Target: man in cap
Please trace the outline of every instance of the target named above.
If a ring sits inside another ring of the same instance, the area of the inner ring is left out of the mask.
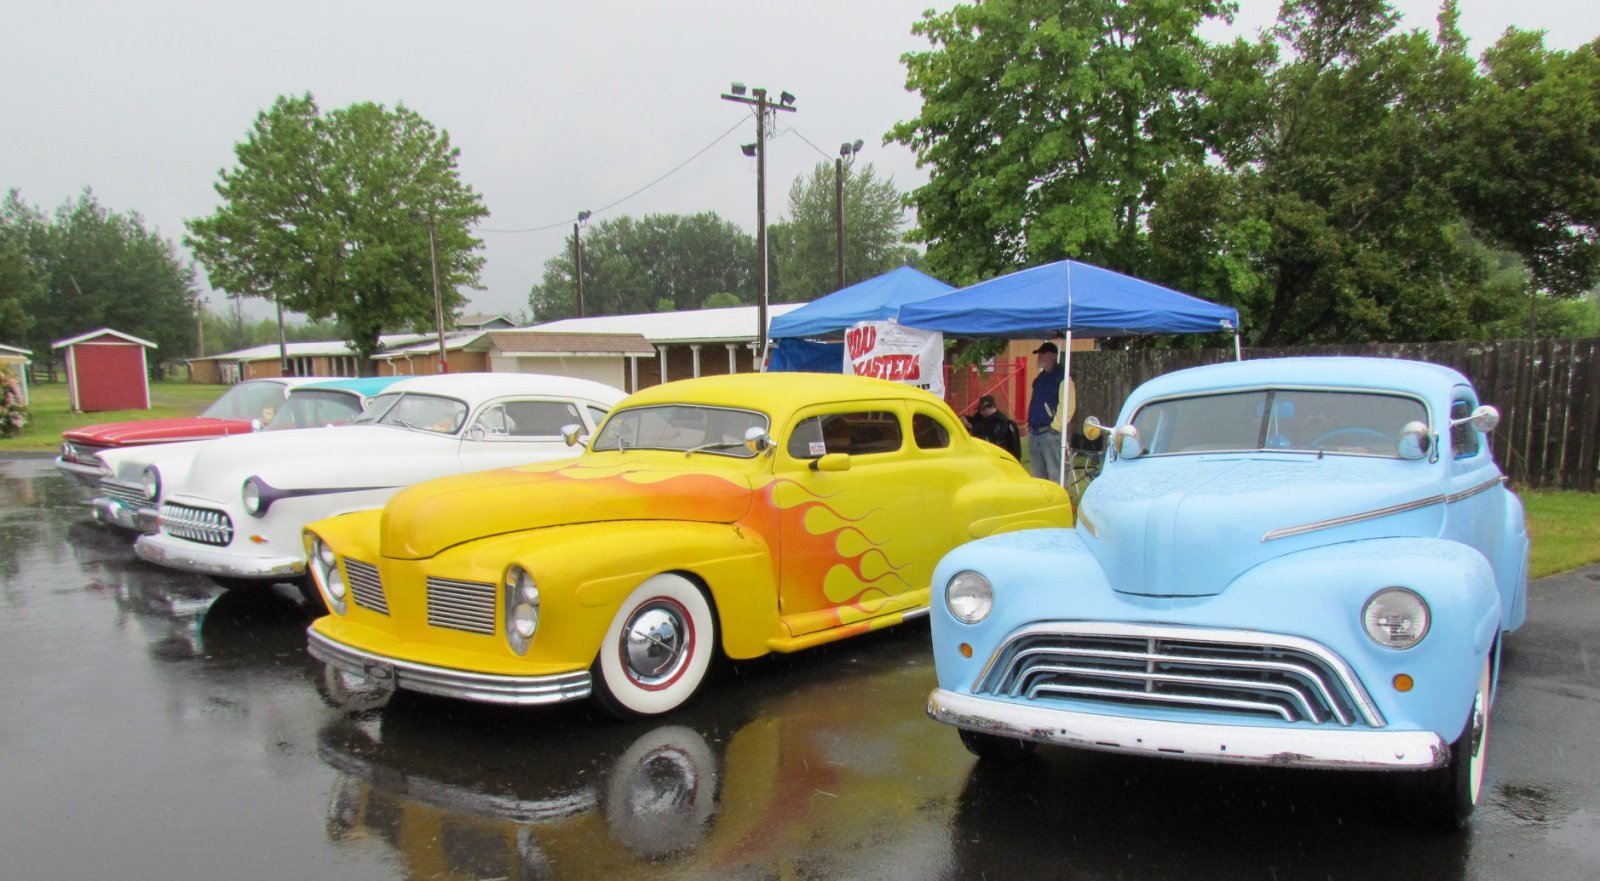
[[[975,437],[989,442],[1004,449],[1020,462],[1021,456],[1020,435],[1016,423],[999,410],[994,396],[986,394],[980,397],[976,414],[968,419],[970,433]]]
[[[1060,483],[1061,473],[1061,436],[1065,421],[1070,420],[1074,403],[1072,393],[1063,369],[1059,363],[1059,348],[1054,342],[1046,341],[1032,352],[1038,356],[1040,372],[1033,380],[1027,418],[1028,423],[1030,471],[1034,476]],[[1064,390],[1067,400],[1064,406],[1062,400]]]

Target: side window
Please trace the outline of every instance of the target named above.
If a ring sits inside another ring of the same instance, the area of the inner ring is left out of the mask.
[[[1462,423],[1451,428],[1451,440],[1453,456],[1458,459],[1467,458],[1477,455],[1481,446],[1478,433],[1470,424]],[[1476,402],[1470,394],[1458,390],[1451,404],[1450,420],[1463,419],[1471,416],[1476,407]]]
[[[514,437],[558,437],[563,426],[582,422],[578,407],[570,402],[548,401],[515,401],[504,404],[508,433]]]
[[[912,425],[914,438],[917,446],[922,449],[938,449],[947,448],[950,444],[950,434],[944,425],[930,415],[922,413],[916,413],[913,417]]]
[[[598,430],[609,410],[592,405],[585,405],[593,427]]]
[[[797,459],[812,459],[833,453],[848,453],[854,456],[890,452],[901,449],[902,435],[899,422],[894,413],[883,411],[830,414],[806,418],[798,425],[787,444],[788,455]]]
[[[504,437],[509,435],[508,423],[505,408],[499,404],[484,411],[474,424],[474,429],[481,430],[483,437]]]

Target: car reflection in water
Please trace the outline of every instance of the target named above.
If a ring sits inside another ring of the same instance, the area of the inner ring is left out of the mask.
[[[665,725],[603,721],[580,708],[553,716],[547,707],[533,728],[527,712],[404,696],[378,714],[358,714],[322,728],[318,755],[339,774],[330,797],[327,826],[330,839],[355,847],[383,842],[406,863],[409,878],[616,878],[668,872],[694,877],[941,877],[950,863],[948,825],[954,799],[907,799],[906,778],[939,792],[958,793],[969,764],[950,751],[920,749],[921,739],[884,726],[825,685],[789,693],[763,707],[713,709],[699,705]],[[850,683],[869,692],[907,674],[891,669]]]

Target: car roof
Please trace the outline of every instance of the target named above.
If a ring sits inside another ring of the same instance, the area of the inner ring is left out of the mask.
[[[1143,399],[1179,394],[1253,386],[1304,386],[1399,391],[1439,398],[1447,397],[1454,386],[1470,384],[1466,377],[1454,369],[1440,365],[1412,360],[1353,356],[1324,356],[1250,360],[1222,363],[1180,370],[1149,380],[1138,388],[1132,397]]]
[[[391,376],[383,377],[345,378],[313,382],[295,388],[309,390],[319,390],[324,389],[349,391],[364,397],[369,397],[383,391],[389,386],[403,379],[404,377]]]
[[[720,375],[675,381],[644,389],[629,397],[623,404],[629,406],[668,403],[699,403],[752,408],[771,413],[788,412],[810,404],[857,399],[913,398],[936,403],[939,399],[927,392],[902,383],[854,375],[793,372]]]
[[[587,399],[610,405],[622,400],[624,393],[614,387],[594,381],[570,377],[527,373],[457,373],[405,378],[389,387],[389,392],[411,392],[442,395],[459,399],[474,407],[485,401],[510,395],[547,395]]]

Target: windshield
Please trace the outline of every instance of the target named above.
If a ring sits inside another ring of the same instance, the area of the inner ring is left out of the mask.
[[[460,430],[468,412],[467,405],[458,400],[429,394],[406,393],[380,395],[373,399],[356,420],[356,424],[372,424],[391,425],[450,434],[455,434]]]
[[[1418,399],[1379,393],[1283,389],[1207,395],[1155,401],[1141,407],[1132,419],[1147,456],[1222,451],[1280,450],[1361,455],[1398,458],[1399,433],[1408,422],[1427,422],[1426,408]]]
[[[754,426],[766,431],[770,421],[766,415],[753,411],[690,405],[659,405],[633,408],[613,412],[602,428],[593,445],[594,450],[623,450],[643,448],[684,451],[702,447],[705,452],[744,458],[756,456],[745,444],[745,433]]]
[[[260,420],[264,423],[270,422],[285,400],[286,390],[285,385],[275,382],[254,381],[241,383],[233,387],[204,411],[201,417],[240,420]]]
[[[272,430],[296,429],[350,423],[361,411],[361,400],[358,395],[328,390],[293,390],[265,429]]]

